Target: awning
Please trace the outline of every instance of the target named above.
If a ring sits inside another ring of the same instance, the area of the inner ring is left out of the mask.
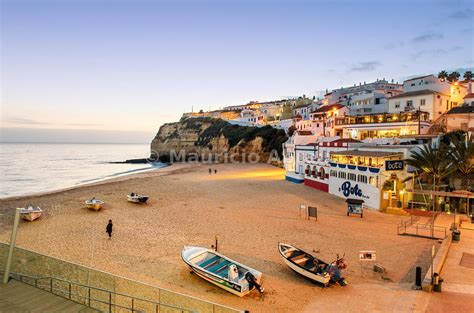
[[[364,203],[364,200],[356,199],[349,198],[345,200],[347,201],[346,202],[349,204],[356,204],[360,205]]]

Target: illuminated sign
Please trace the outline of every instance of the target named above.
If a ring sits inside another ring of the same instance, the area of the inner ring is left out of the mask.
[[[388,171],[404,170],[404,161],[402,160],[386,160],[385,163],[385,170]]]

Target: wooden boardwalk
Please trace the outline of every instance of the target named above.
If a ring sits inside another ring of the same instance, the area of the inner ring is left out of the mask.
[[[38,312],[77,312],[86,313],[99,312],[88,307],[66,299],[48,292],[14,280],[11,280],[7,285],[0,283],[0,312],[13,312],[17,313]]]

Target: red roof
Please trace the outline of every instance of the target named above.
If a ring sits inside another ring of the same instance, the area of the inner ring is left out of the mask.
[[[309,135],[313,135],[314,134],[310,131],[304,130],[300,130],[296,132],[298,132],[298,135],[309,136]]]
[[[339,139],[336,140],[330,142],[334,143],[361,143],[361,141],[350,138],[343,138]]]
[[[333,110],[334,109],[339,109],[343,107],[343,105],[339,104],[334,104],[332,105],[324,106],[310,113],[321,113]]]
[[[317,146],[320,144],[318,143],[310,143],[306,144],[306,146]]]
[[[474,98],[474,93],[471,93],[467,94],[464,98],[464,99],[469,98]]]
[[[299,114],[298,114],[293,117],[294,118],[301,118],[303,117]]]

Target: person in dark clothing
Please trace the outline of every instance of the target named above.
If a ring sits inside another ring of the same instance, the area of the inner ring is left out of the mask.
[[[112,234],[113,227],[112,220],[109,220],[109,221],[106,227],[106,232],[107,232],[109,236],[109,240],[111,238]]]
[[[215,168],[214,173],[217,174],[217,169],[216,170]]]
[[[212,172],[212,169],[210,167],[209,169],[209,174],[213,173]]]

